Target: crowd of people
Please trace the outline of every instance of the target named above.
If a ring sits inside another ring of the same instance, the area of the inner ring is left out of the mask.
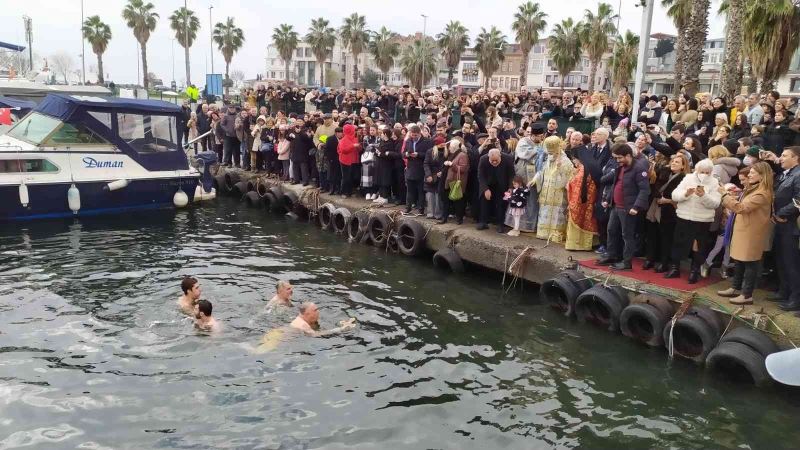
[[[539,238],[564,244],[567,250],[594,250],[601,255],[598,264],[611,265],[616,270],[631,270],[634,256],[644,256],[643,268],[673,279],[682,276],[681,263],[689,258],[688,284],[710,275],[711,267],[720,267],[723,278],[732,277],[732,288],[718,292],[735,304],[751,304],[754,287],[763,274],[777,271],[780,286],[774,299],[787,311],[800,311],[800,252],[796,202],[800,197],[800,118],[795,118],[798,102],[778,94],[737,96],[729,106],[723,98],[702,94],[672,98],[641,93],[637,100],[623,88],[614,98],[603,92],[534,90],[516,93],[496,92],[453,93],[445,89],[390,88],[345,90],[288,88],[281,86],[262,86],[241,92],[240,102],[228,102],[220,108],[207,101],[186,109],[189,138],[209,134],[198,141],[201,148],[216,151],[224,165],[265,173],[292,183],[312,184],[331,194],[360,195],[377,204],[405,205],[405,214],[417,213],[445,224],[451,216],[461,225],[466,215],[475,219],[479,230],[494,222],[498,232],[516,236],[525,231]],[[631,117],[633,102],[638,101],[638,117]]]

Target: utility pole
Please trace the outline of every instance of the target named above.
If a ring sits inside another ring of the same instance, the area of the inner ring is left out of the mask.
[[[25,31],[25,35],[28,47],[29,53],[29,70],[33,72],[33,63],[32,40],[32,20],[29,16],[25,15],[23,17]]]
[[[85,41],[81,30],[81,44],[82,50],[81,54],[82,66],[82,84],[84,85],[86,84],[85,71],[86,70],[85,63]],[[84,2],[85,1],[81,0],[81,25],[79,29],[83,30],[82,29],[84,21]]]
[[[188,12],[187,0],[184,0],[184,7],[185,11],[184,20],[184,37],[186,48],[186,53],[188,54],[189,43],[188,26]],[[186,77],[187,78],[185,83],[187,87],[191,84],[190,81],[191,74],[190,71],[190,67],[187,72]],[[174,73],[173,74],[173,81],[175,81],[174,78]],[[172,65],[174,66],[174,60]],[[174,69],[173,67],[173,73]]]
[[[171,48],[172,64],[172,84],[176,86],[177,86],[175,80],[175,59],[174,48],[175,40],[177,40],[173,38],[171,39],[170,39],[172,44]]]
[[[428,16],[424,14],[420,14],[423,18],[423,36],[422,41],[423,47],[424,49],[426,44],[427,46],[426,32],[426,28],[427,20]],[[420,79],[421,83],[420,88],[420,95],[422,90],[424,87],[424,82],[426,81],[421,79],[424,77],[424,70],[422,66],[420,68]]]
[[[647,60],[647,56],[654,6],[654,0],[646,0],[647,2],[642,14],[642,21],[640,35],[640,39],[637,63],[635,77],[635,91],[632,96],[634,100],[633,103],[633,108],[631,116],[631,121],[637,120],[638,116],[639,105],[638,96],[642,89],[644,74]]]
[[[209,5],[209,30],[210,38],[211,70],[212,75],[214,73],[213,44],[213,32],[212,17],[212,13],[213,5]]]

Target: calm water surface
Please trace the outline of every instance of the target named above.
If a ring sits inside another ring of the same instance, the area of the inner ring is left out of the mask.
[[[574,323],[535,303],[533,288],[500,296],[500,277],[473,272],[461,277],[435,271],[427,258],[406,258],[347,242],[311,226],[249,210],[233,200],[222,199],[216,204],[188,211],[153,213],[109,219],[0,226],[0,448],[109,448],[364,449],[707,448],[798,448],[800,416],[800,396],[783,390],[763,391],[724,383],[683,362],[669,363],[664,352],[640,347],[619,336]],[[252,352],[264,333],[291,318],[264,314],[264,303],[281,277],[296,283],[295,299],[318,302],[326,326],[352,315],[361,324],[355,332],[324,339],[288,336],[275,350],[260,355]],[[199,335],[175,309],[181,276],[196,275],[225,330],[221,336]]]

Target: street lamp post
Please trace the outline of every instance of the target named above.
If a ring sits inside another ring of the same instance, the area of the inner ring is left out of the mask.
[[[172,68],[172,85],[174,85],[170,87],[176,86],[175,75],[175,59],[174,46],[176,39],[172,38],[171,39],[171,46]]]
[[[185,0],[184,3],[184,43],[186,46],[186,56],[188,54],[189,42],[188,29],[188,9],[187,0]],[[191,75],[187,56],[187,63],[186,61],[187,69],[186,78],[185,83],[187,87],[190,85],[190,79]],[[174,76],[174,68],[173,71],[173,81],[175,81]],[[174,67],[174,60],[173,65]]]
[[[423,39],[422,37],[423,50],[425,50],[427,45],[426,38],[426,28],[427,20],[428,16],[424,14],[421,14],[423,21]],[[423,64],[420,68],[420,83],[421,81],[420,90],[420,94],[424,85],[425,80],[421,79],[424,77],[424,60]]]
[[[212,13],[213,5],[209,5],[209,27],[210,39],[211,71],[212,75],[214,73],[214,69],[213,46],[213,36]]]
[[[638,117],[639,103],[636,99],[642,89],[645,68],[647,60],[647,55],[649,44],[649,39],[652,21],[654,6],[654,0],[648,0],[642,14],[642,20],[635,78],[635,88],[632,114],[631,115],[631,121],[637,120]]]
[[[82,49],[81,53],[82,67],[82,84],[86,85],[85,72],[86,69],[85,64],[85,44],[82,30],[84,19],[84,4],[83,0],[81,0],[81,45]]]
[[[26,40],[28,45],[29,57],[29,70],[33,72],[33,63],[32,40],[32,19],[28,16],[24,14],[23,19],[24,23]]]

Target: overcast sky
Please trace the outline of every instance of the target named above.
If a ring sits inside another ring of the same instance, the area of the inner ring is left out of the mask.
[[[423,14],[427,15],[427,34],[437,34],[452,19],[460,20],[474,37],[482,27],[498,26],[511,43],[514,39],[510,25],[514,11],[521,2],[517,0],[465,0],[457,1],[405,0],[401,2],[354,0],[300,0],[278,1],[254,0],[188,0],[188,6],[195,11],[201,21],[198,39],[191,49],[192,80],[202,86],[205,72],[210,71],[209,5],[213,5],[212,13],[214,24],[231,15],[245,34],[245,45],[233,58],[230,70],[239,69],[250,79],[264,70],[266,49],[273,29],[280,23],[291,23],[301,35],[305,34],[311,19],[322,16],[331,21],[332,26],[339,27],[344,16],[357,12],[366,16],[368,28],[375,29],[385,26],[398,33],[409,34],[423,30]],[[33,19],[33,47],[36,54],[46,57],[62,50],[74,55],[76,68],[80,66],[81,42],[81,0],[4,0],[0,17],[0,41],[24,45],[23,14]],[[126,2],[122,0],[83,0],[85,17],[98,14],[112,28],[113,37],[104,58],[105,71],[118,83],[131,83],[137,81],[136,41],[120,15]],[[167,85],[172,78],[172,40],[174,34],[169,27],[168,17],[183,4],[183,0],[152,0],[161,19],[148,43],[148,60],[150,71],[155,72]],[[569,16],[579,20],[587,8],[596,10],[598,0],[550,0],[539,2],[548,16],[548,36],[554,24]],[[641,8],[635,7],[639,0],[622,0],[620,28],[640,33]],[[676,33],[657,0],[653,21],[652,32]],[[183,49],[175,42],[175,79],[180,83],[185,77]],[[711,12],[709,37],[724,36],[724,19]],[[216,50],[213,55],[215,72],[224,73],[224,59]],[[96,65],[96,58],[86,43],[86,66]],[[612,7],[618,8],[620,0],[611,0]],[[713,0],[712,10],[716,11],[718,0]]]

